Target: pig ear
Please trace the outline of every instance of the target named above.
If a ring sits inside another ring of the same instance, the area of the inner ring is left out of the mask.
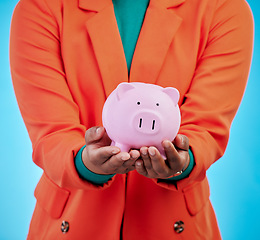
[[[164,88],[163,91],[165,93],[172,99],[175,105],[177,105],[179,100],[180,94],[179,96],[179,92],[176,88],[168,87],[166,88]]]
[[[124,96],[126,92],[135,88],[134,86],[128,83],[124,82],[125,83],[120,83],[118,86],[116,91],[118,100],[121,100]]]

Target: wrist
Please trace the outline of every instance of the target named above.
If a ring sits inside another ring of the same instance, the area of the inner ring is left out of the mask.
[[[175,181],[180,180],[184,178],[188,177],[192,170],[195,164],[195,162],[193,154],[191,150],[191,149],[188,150],[189,156],[187,163],[184,166],[183,170],[174,175],[167,179],[164,180],[171,181]]]
[[[97,171],[96,172],[96,167],[94,166],[95,165],[90,162],[92,161],[89,161],[89,157],[87,155],[86,146],[83,146],[81,154],[81,160],[85,168],[89,170],[92,173],[98,175],[107,175],[107,174]]]
[[[87,167],[83,161],[83,156],[83,152],[86,146],[83,146],[79,151],[76,156],[74,160],[75,162],[75,166],[78,173],[81,178],[88,181],[98,185],[101,185],[109,181],[114,175],[115,174],[107,175],[98,174],[94,172],[93,172]],[[86,160],[86,153],[84,153],[85,155],[85,159],[84,160]]]

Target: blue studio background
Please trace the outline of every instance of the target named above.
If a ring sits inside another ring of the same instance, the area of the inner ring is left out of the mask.
[[[215,209],[222,235],[224,240],[242,240],[260,239],[259,225],[260,209],[260,150],[258,141],[260,130],[260,109],[259,105],[260,101],[260,66],[260,6],[257,0],[247,0],[254,14],[255,22],[255,41],[253,61],[249,80],[242,104],[233,123],[231,131],[230,140],[224,157],[213,165],[207,173],[211,187],[211,199]],[[31,216],[34,208],[35,202],[33,195],[34,189],[38,181],[42,171],[32,162],[31,157],[32,152],[31,145],[27,132],[22,120],[16,101],[13,90],[10,76],[9,61],[9,39],[10,23],[13,10],[18,0],[0,0],[0,22],[1,26],[0,31],[0,68],[1,72],[0,77],[0,111],[1,115],[0,122],[0,184],[1,189],[0,202],[0,240],[22,240],[26,238]]]

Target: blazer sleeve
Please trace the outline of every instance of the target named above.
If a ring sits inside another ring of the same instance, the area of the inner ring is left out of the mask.
[[[159,183],[165,187],[173,189],[182,189],[195,182],[201,181],[205,178],[207,169],[217,160],[223,155],[228,141],[231,124],[233,119],[240,104],[246,86],[251,62],[253,41],[253,18],[250,8],[244,0],[218,0],[217,5],[208,30],[203,29],[201,34],[208,37],[205,46],[198,59],[197,64],[189,90],[186,94],[183,102],[181,106],[182,122],[180,130],[180,134],[186,135],[190,141],[190,146],[194,155],[195,165],[189,177],[179,181],[174,185]]]
[[[74,165],[74,158],[79,150],[85,143],[84,138],[86,127],[80,123],[79,112],[78,106],[73,99],[66,78],[66,74],[63,66],[60,37],[61,25],[61,10],[58,5],[58,1],[53,1],[52,11],[55,7],[55,11],[56,17],[50,10],[45,1],[25,0],[21,0],[18,4],[13,14],[10,41],[10,58],[12,79],[15,92],[21,113],[28,131],[32,143],[33,153],[33,160],[39,167],[43,169],[45,174],[60,187],[69,188],[73,187],[86,189],[97,188],[97,186],[80,179]],[[106,184],[107,187],[111,181]]]

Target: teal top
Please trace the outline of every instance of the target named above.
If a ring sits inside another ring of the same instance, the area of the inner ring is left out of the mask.
[[[113,0],[115,14],[123,46],[127,64],[128,71],[130,71],[132,60],[136,45],[139,35],[143,22],[144,18],[149,2],[149,0]]]
[[[118,26],[122,42],[126,59],[128,70],[129,73],[131,66],[131,64],[136,45],[143,22],[144,18],[149,2],[149,0],[113,0],[115,16],[117,21]],[[95,184],[100,185],[105,183],[115,175],[104,175],[96,174],[87,169],[83,163],[82,158],[82,152],[85,146],[83,146],[77,154],[75,158],[75,165],[80,177]],[[188,176],[192,170],[194,166],[194,158],[191,150],[189,150],[190,162],[188,168],[180,175],[163,181],[175,181],[180,180]]]

